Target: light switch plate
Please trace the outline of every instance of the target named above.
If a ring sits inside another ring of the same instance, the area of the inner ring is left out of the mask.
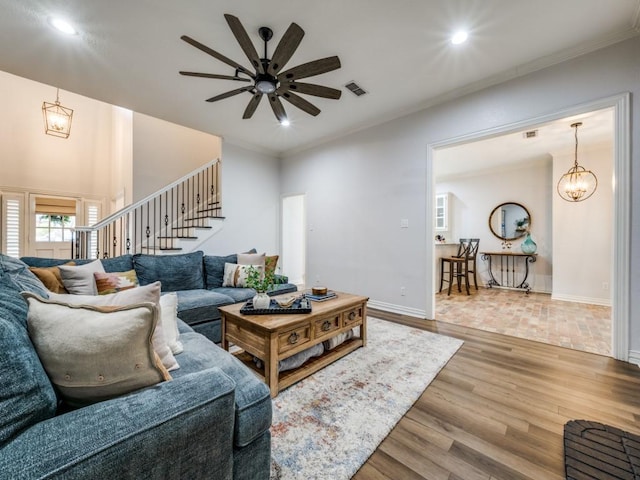
[[[400,222],[400,228],[408,228],[409,224],[409,223],[408,219],[401,219]]]

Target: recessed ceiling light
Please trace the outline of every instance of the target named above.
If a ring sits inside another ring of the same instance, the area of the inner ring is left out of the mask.
[[[290,126],[290,121],[288,119],[284,119],[279,123],[283,126],[286,127]]]
[[[78,31],[66,20],[62,18],[58,17],[48,17],[48,21],[51,26],[57,30],[68,35],[77,35]]]
[[[468,33],[465,31],[457,31],[451,38],[451,42],[456,45],[459,44],[464,43],[468,38]]]

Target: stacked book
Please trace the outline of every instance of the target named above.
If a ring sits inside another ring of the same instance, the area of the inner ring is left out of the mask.
[[[327,293],[320,295],[316,295],[312,293],[306,293],[305,295],[307,299],[318,302],[328,300],[337,297],[336,293],[332,291],[327,291]]]

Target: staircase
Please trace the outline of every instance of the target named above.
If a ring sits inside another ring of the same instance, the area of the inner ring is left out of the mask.
[[[153,194],[109,216],[92,226],[76,227],[72,241],[72,258],[80,259],[99,258],[109,258],[121,255],[141,253],[154,254],[177,253],[183,250],[191,251],[220,227],[220,221],[225,219],[221,214],[220,173],[220,160],[214,160]]]

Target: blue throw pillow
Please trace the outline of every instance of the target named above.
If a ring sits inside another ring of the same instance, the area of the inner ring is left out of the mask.
[[[225,256],[204,256],[204,265],[206,284],[207,289],[221,288],[223,284],[224,271],[225,263],[237,264],[237,253]]]
[[[203,251],[198,251],[193,253],[174,255],[157,255],[137,254],[133,256],[134,269],[135,269],[140,285],[147,285],[157,281],[161,282],[163,292],[198,289],[204,289],[203,264]]]
[[[0,411],[4,413],[0,417],[0,448],[21,431],[41,421],[51,418],[55,415],[57,403],[55,392],[46,374],[30,340],[25,326],[28,308],[11,278],[5,275],[0,277],[0,353]]]

